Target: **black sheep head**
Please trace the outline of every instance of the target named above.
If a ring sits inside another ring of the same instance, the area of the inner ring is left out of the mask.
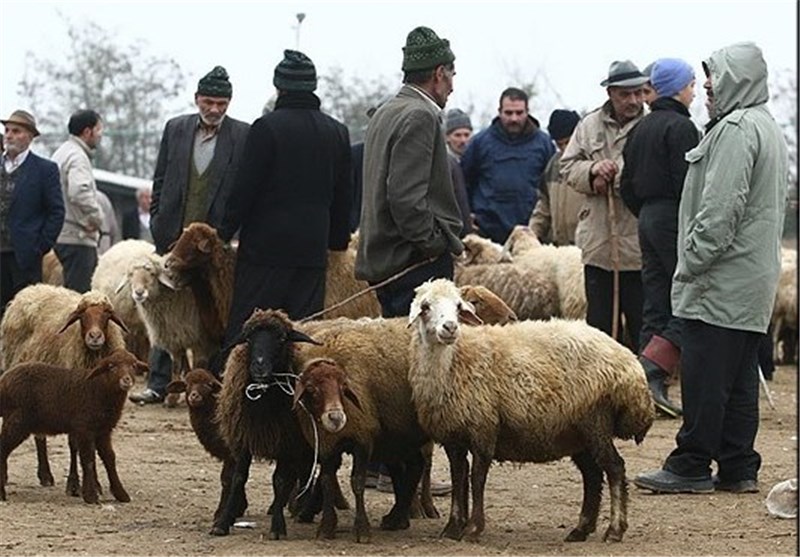
[[[275,373],[288,373],[290,369],[290,356],[291,344],[295,342],[306,342],[316,344],[320,344],[305,334],[294,329],[291,321],[283,311],[269,309],[263,310],[256,308],[251,316],[245,323],[236,344],[246,342],[248,346],[248,369],[251,382],[263,384],[273,382]]]

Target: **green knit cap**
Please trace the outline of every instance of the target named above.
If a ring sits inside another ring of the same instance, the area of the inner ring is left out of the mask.
[[[421,26],[412,30],[407,37],[406,46],[402,49],[404,54],[402,68],[403,72],[411,72],[432,69],[439,65],[447,65],[456,60],[447,39],[441,39],[431,28]]]
[[[315,67],[310,58],[300,51],[290,50],[284,50],[284,58],[275,68],[273,80],[273,84],[277,89],[285,91],[302,91],[313,92],[317,86],[317,77]]]
[[[232,86],[229,80],[228,74],[224,67],[220,66],[216,67],[199,80],[196,94],[212,97],[219,97],[232,98]]]

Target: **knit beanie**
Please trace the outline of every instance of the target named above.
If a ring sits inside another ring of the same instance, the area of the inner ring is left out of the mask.
[[[446,65],[452,63],[456,58],[451,50],[447,39],[441,39],[431,28],[421,26],[412,30],[407,37],[406,45],[403,49],[403,58],[402,71],[411,72],[432,69],[440,65]]]
[[[458,108],[455,108],[448,111],[446,115],[446,120],[445,133],[448,134],[458,129],[465,128],[471,130],[473,129],[471,123],[470,116]]]
[[[656,61],[651,74],[651,82],[659,97],[671,97],[677,94],[688,85],[695,77],[693,68],[686,62],[680,59],[664,58]]]
[[[273,84],[277,89],[285,91],[300,91],[313,92],[317,86],[317,77],[315,67],[311,59],[301,52],[288,49],[284,51],[284,58],[276,67],[274,73]]]
[[[220,66],[216,67],[199,80],[196,94],[213,97],[219,97],[232,98],[232,86],[229,80],[228,74],[224,67]]]
[[[548,125],[548,132],[553,140],[559,140],[571,136],[580,119],[579,114],[575,111],[560,109],[556,109],[551,113]]]

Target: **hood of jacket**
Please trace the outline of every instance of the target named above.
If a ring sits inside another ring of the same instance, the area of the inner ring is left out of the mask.
[[[707,73],[711,78],[714,98],[712,120],[717,120],[735,110],[754,106],[766,103],[769,99],[767,80],[767,67],[760,48],[752,42],[740,42],[716,51],[703,64]]]

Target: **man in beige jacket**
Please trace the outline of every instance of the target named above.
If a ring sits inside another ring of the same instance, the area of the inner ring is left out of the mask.
[[[625,323],[625,336],[618,330],[618,340],[625,340],[633,351],[637,353],[642,319],[641,256],[638,237],[637,221],[619,197],[619,185],[623,160],[622,151],[630,131],[645,115],[642,87],[648,80],[631,61],[614,61],[610,66],[608,78],[601,82],[601,86],[606,87],[608,99],[602,106],[587,114],[577,126],[561,160],[562,177],[571,188],[585,195],[576,231],[575,244],[582,249],[587,303],[587,323],[608,333],[612,333],[614,288],[614,270],[619,271],[619,307]],[[613,220],[610,208],[613,203]]]

